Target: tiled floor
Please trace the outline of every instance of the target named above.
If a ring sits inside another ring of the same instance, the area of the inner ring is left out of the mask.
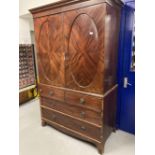
[[[88,143],[66,135],[56,130],[49,126],[43,127],[41,125],[40,118],[40,114],[39,101],[35,100],[20,106],[19,114],[20,124],[20,155],[98,155],[98,152],[96,147]],[[134,136],[119,130],[115,133],[112,133],[108,140],[106,142],[104,155],[134,155],[135,143]]]

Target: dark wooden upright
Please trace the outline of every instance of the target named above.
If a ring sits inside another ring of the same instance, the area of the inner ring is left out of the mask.
[[[65,133],[84,140],[94,143],[97,147],[100,153],[102,153],[104,149],[104,145],[106,140],[110,134],[115,128],[116,104],[117,90],[118,85],[116,80],[117,66],[117,60],[118,40],[120,17],[120,13],[122,2],[118,0],[64,0],[44,6],[36,8],[30,10],[33,15],[34,21],[35,35],[37,51],[39,74],[39,86],[41,105],[41,113],[42,125],[48,124]]]

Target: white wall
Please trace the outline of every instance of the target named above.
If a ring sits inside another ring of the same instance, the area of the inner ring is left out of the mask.
[[[32,8],[44,5],[54,2],[58,1],[60,0],[19,0],[19,13],[20,15],[24,15],[28,13],[30,12],[28,10]]]
[[[24,43],[22,44],[27,44],[31,43],[30,28],[29,24],[29,20],[27,19],[21,18],[20,16],[19,21],[19,42],[20,44]]]
[[[32,43],[31,40],[31,35],[30,31],[34,30],[32,15],[30,14],[29,9],[40,6],[52,3],[53,2],[59,1],[57,0],[19,0],[19,44],[27,44]]]

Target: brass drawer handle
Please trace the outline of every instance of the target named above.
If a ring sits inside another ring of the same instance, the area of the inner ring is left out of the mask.
[[[85,112],[82,111],[80,114],[80,115],[82,118],[85,117]]]
[[[86,101],[82,98],[80,98],[80,104],[84,104],[85,102]]]
[[[86,127],[85,126],[81,126],[81,130],[85,131],[86,129]]]
[[[49,92],[49,96],[51,96],[55,94],[53,93],[55,92],[51,91]]]

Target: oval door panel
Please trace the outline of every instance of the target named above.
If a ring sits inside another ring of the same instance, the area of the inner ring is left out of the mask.
[[[69,51],[70,63],[70,67],[73,80],[74,78],[75,83],[82,87],[86,87],[86,86],[90,85],[94,78],[96,74],[99,60],[98,40],[98,33],[97,28],[92,18],[90,17],[86,14],[82,14],[77,17],[76,18],[73,23],[70,34],[69,43]]]
[[[49,33],[49,28],[47,27],[51,26],[48,21],[45,21],[41,26],[39,37],[38,44],[39,42],[39,53],[38,51],[39,60],[42,71],[42,73],[45,79],[49,81],[53,81],[57,78],[60,68],[60,61],[58,61],[58,56],[60,59],[59,53],[55,48],[56,42],[54,46],[52,38],[53,37],[51,33]],[[53,35],[55,35],[56,31],[55,34],[53,31]],[[55,38],[55,42],[57,41]]]

